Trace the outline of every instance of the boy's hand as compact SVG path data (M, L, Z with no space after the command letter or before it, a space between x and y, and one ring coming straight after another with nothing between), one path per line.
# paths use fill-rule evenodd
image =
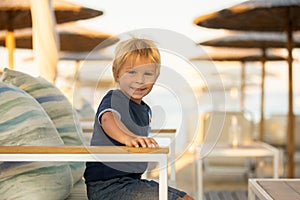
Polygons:
M133 137L125 141L125 145L127 146L134 147L153 148L156 148L160 146L158 144L153 138L149 137Z

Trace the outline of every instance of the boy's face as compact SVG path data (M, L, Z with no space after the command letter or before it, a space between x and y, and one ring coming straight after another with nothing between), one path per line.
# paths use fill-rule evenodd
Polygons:
M133 63L131 58L127 59L125 63L120 69L117 77L117 81L119 84L121 91L131 98L135 102L140 104L142 100L142 98L148 94L152 89L157 77L156 76L156 68L155 64L148 59L148 58L137 56L135 60L133 60Z

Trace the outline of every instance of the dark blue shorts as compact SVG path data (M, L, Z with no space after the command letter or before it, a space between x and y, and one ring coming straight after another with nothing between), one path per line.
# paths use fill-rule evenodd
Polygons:
M159 185L156 181L141 179L137 179L129 177L122 177L120 178L116 178L104 181L100 181L87 183L87 192L89 200L159 200L159 195L158 191ZM183 197L186 193L170 187L168 187L168 200L175 200L179 197Z

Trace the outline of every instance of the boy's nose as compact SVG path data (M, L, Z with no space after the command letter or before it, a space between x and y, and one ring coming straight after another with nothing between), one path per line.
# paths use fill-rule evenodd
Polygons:
M135 81L140 84L144 83L144 78L143 74L137 74L136 79Z

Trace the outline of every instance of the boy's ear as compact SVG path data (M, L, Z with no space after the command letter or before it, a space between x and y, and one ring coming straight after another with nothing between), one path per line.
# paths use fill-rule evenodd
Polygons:
M115 82L119 81L118 80L118 78L119 76L115 67L112 67L112 71Z
M118 73L115 78L115 82L118 82L120 78Z

